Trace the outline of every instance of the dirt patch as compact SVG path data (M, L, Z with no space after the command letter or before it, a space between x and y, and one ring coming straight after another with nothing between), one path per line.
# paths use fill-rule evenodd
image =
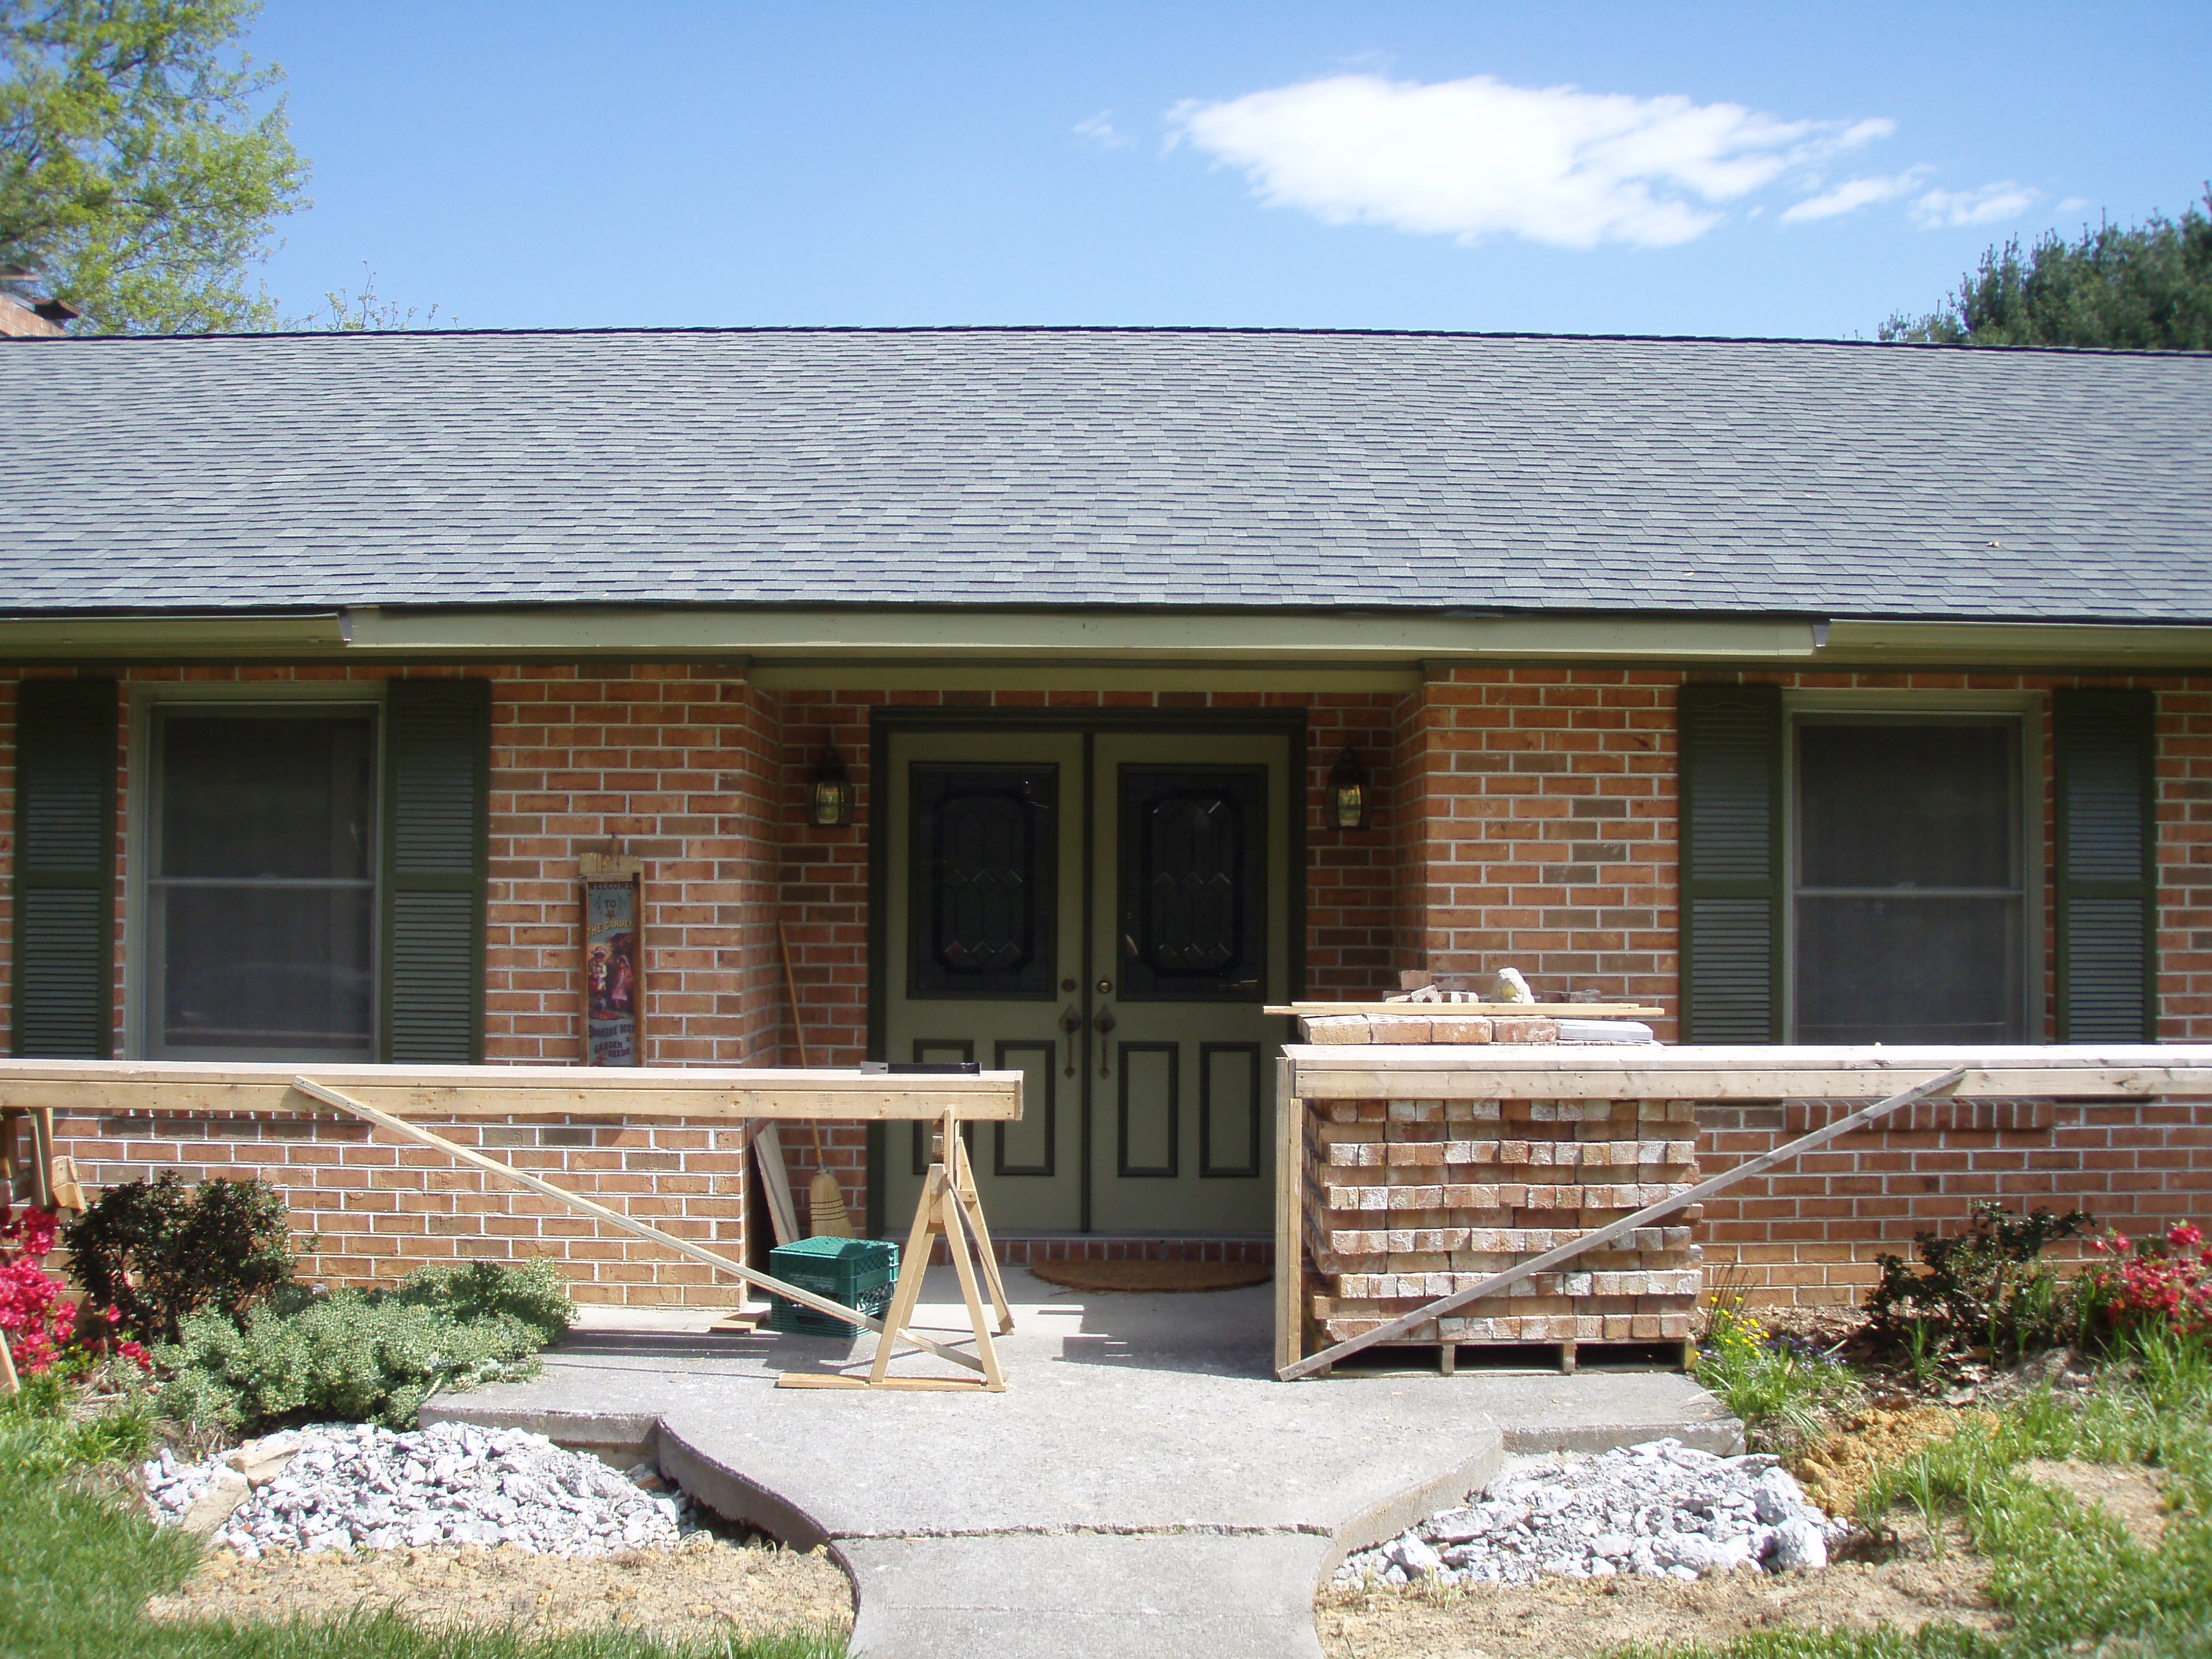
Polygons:
M336 1614L360 1605L393 1607L408 1620L427 1625L512 1625L537 1634L610 1624L670 1639L763 1632L809 1625L849 1632L854 1602L849 1581L823 1551L802 1554L772 1546L732 1544L702 1532L672 1550L629 1552L598 1558L568 1559L473 1547L340 1554L274 1553L250 1562L227 1550L211 1552L179 1595L149 1601L148 1615L167 1620L230 1618L242 1622Z
M1969 1423L1993 1428L1996 1420L1990 1413L1933 1407L1898 1409L1876 1408L1847 1416L1837 1429L1816 1444L1788 1460L1788 1466L1814 1502L1833 1516L1851 1519L1878 1470L1896 1464L1933 1442L1951 1437Z
M2103 1465L2070 1459L2063 1462L2031 1460L2020 1465L2017 1472L2034 1482L2062 1489L2082 1504L2100 1505L2124 1528L2134 1542L2147 1549L2158 1547L2166 1527L2167 1508L2152 1472L2141 1465Z
M1907 1631L1941 1619L1983 1631L2002 1629L2005 1620L1986 1598L1986 1565L1954 1544L1943 1560L1931 1560L1923 1550L1899 1550L1882 1561L1844 1561L1818 1572L1778 1576L1740 1572L1691 1582L1623 1577L1593 1581L1549 1579L1525 1586L1485 1586L1441 1593L1419 1589L1325 1591L1316 1604L1316 1626L1328 1659L1584 1659L1629 1644L1722 1644L1739 1637L1782 1626L1868 1630L1881 1625Z

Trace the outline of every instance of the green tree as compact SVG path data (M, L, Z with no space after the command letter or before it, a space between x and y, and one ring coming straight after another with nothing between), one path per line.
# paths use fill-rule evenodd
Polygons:
M1895 313L1879 330L1881 340L1987 346L2065 346L2153 350L2212 349L2212 217L2193 204L2178 222L2154 212L2142 225L2123 228L2105 222L2072 242L2047 232L2023 255L2018 238L1984 252L1978 272L1962 277L1959 290L1936 311L1917 319ZM2212 185L2202 209L2212 210Z
M243 28L259 9L254 0L0 0L0 260L39 272L49 291L84 313L80 328L101 332L198 332L267 328L277 321L276 306L248 270L267 258L273 222L303 207L307 165L291 145L283 100L256 108L283 77L276 65L258 65L237 46Z

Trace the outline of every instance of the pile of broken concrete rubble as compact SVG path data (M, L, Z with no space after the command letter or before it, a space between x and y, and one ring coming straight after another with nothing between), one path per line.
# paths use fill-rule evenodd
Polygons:
M1778 1572L1819 1570L1847 1530L1812 1504L1776 1456L1759 1454L1723 1458L1666 1439L1590 1456L1572 1456L1530 1463L1504 1473L1461 1507L1443 1511L1376 1548L1353 1553L1335 1574L1340 1584L1523 1583L1546 1575L1584 1579L1623 1575L1689 1579L1740 1569Z
M532 1553L582 1556L673 1545L691 1528L688 1498L665 1491L649 1465L621 1474L592 1456L563 1449L539 1434L444 1423L405 1434L368 1425L322 1425L265 1437L201 1463L180 1463L167 1451L143 1467L148 1499L158 1521L189 1527L250 1559L274 1548L301 1551L379 1549L447 1544L510 1545Z

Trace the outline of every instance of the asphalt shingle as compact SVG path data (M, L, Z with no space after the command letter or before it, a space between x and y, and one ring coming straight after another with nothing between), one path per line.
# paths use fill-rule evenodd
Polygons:
M465 333L13 342L0 349L0 412L12 444L0 514L0 611L233 609L417 604L683 604L1448 607L2161 622L2212 621L2212 356L1920 349L1841 343L1205 331L947 330Z

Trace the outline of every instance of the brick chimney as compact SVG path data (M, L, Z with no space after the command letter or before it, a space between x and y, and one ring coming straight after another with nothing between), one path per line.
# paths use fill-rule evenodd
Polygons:
M76 308L59 300L34 298L32 290L37 281L36 274L13 265L0 265L0 337L52 337L64 336L66 325L82 315Z

